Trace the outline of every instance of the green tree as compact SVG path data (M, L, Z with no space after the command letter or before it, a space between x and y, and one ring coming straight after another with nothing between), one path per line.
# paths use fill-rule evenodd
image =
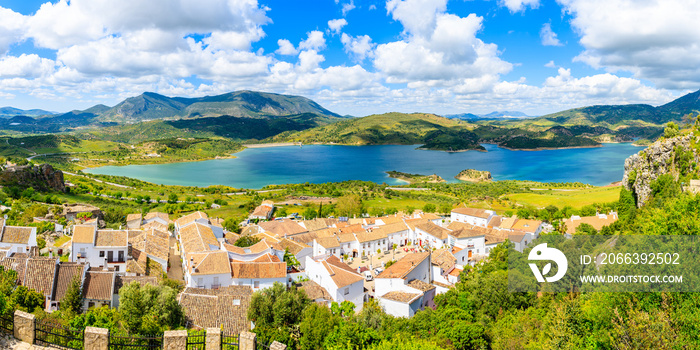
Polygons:
M346 195L346 196L339 197L335 207L335 211L338 216L344 216L351 217L354 215L360 215L362 212L362 202L359 196L355 195Z
M16 306L19 309L27 312L32 313L38 308L42 308L45 300L44 296L40 293L32 289L30 289L24 286L18 286L12 293L10 299L12 304Z
M423 212L428 213L433 213L436 211L436 207L435 204L430 203L426 203L423 207Z
M235 241L233 245L239 247L248 247L260 242L260 238L255 237L250 235L244 235L239 238L239 239Z
M76 276L71 282L63 298L60 302L61 309L65 310L71 314L75 315L80 314L82 309L83 301L82 287L81 286L80 279Z
M316 218L318 216L318 212L312 207L307 207L304 211L302 215L304 216L304 218L308 220Z
M450 213L452 209L452 205L448 203L447 203L440 204L439 209L439 210L442 214L446 215Z
M300 348L304 350L309 350L322 349L325 340L330 331L337 327L340 322L340 318L332 314L328 307L320 305L312 302L309 306L304 309L302 319L299 326L301 335L299 342Z
M673 122L669 122L664 129L664 138L672 138L680 135L679 126Z
M168 203L173 204L177 203L178 199L179 199L176 193L171 193L168 198Z

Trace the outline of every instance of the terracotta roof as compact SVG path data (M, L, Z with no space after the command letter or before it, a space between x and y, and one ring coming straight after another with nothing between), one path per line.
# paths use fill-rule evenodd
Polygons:
M456 208L452 209L452 212L464 215L487 219L492 214L483 209L471 208L466 208L462 207L460 208Z
M355 234L357 238L357 241L361 243L374 241L377 240L385 239L387 238L387 234L381 230L374 230L370 232L359 232Z
M67 262L61 262L58 266L54 286L53 296L50 298L54 301L61 301L64 297L70 285L75 278L79 279L79 280L82 285L82 276L85 265L84 264Z
M327 220L323 218L318 218L311 220L307 220L301 221L301 224L309 231L313 231L327 228L330 226Z
M281 237L303 233L309 231L303 227L292 220L285 219L283 220L277 220L259 223L258 225L263 229L277 235Z
M335 236L338 230L334 228L328 228L330 229L319 230L311 232L305 233L300 234L289 237L288 238L297 242L300 242L308 245L312 244L313 240L323 237L331 237Z
M507 237L508 236L502 235L495 235L487 234L485 237L485 244L489 245L492 244L496 244L503 243Z
M387 225L395 223L403 223L403 218L399 216L385 216L376 218L377 220L381 220L384 224L385 225Z
M366 232L366 230L362 225L358 224L352 224L339 228L340 233L359 233Z
M87 271L83 287L83 297L89 299L111 301L114 290L114 272L105 272Z
M431 252L425 252L421 253L412 253L405 256L401 259L387 268L375 278L398 278L402 279L408 275L414 268L421 264L424 260L429 258Z
M257 233L261 232L260 227L257 225L249 225L245 227L244 227L241 232L241 236L257 234Z
M121 230L98 230L96 234L95 243L95 247L124 247L128 245L128 236L127 231Z
M210 251L211 250L210 245L218 247L219 243L211 228L209 226L199 223L195 223L182 228L179 232L183 250L187 253Z
M23 285L42 294L46 297L50 297L56 274L56 263L57 259L53 258L31 258L27 260L26 275Z
M189 324L204 328L210 327L221 328L225 334L239 334L240 332L250 330L250 323L247 318L247 314L252 293L252 288L248 286L229 286L217 289L209 289L187 288L180 294L178 300L185 312L186 318Z
M542 223L542 221L536 220L522 219L518 219L512 227L513 230L517 230L526 232L531 233L535 233L537 229Z
M2 230L2 238L0 242L4 243L19 244L28 244L31 236L32 232L36 232L36 228L32 227L5 226L4 226Z
M448 289L450 289L454 288L454 285L450 284L440 283L442 282L433 281L432 283L433 285Z
M144 220L150 220L155 218L159 218L164 220L168 223L172 221L169 219L169 215L167 213L157 212L150 212L145 215Z
M509 230L512 229L513 225L518 221L518 219L514 214L512 217L506 218L502 218L501 221L500 228Z
M440 267L444 271L446 271L453 267L456 264L457 260L453 254L449 249L438 249L433 252L431 259L432 264Z
M427 219L432 221L433 220L442 219L442 217L433 213L424 213L420 216L424 219Z
M126 268L127 272L141 274L143 275L147 274L148 264L147 254L141 250L135 249L131 246L129 253L132 258L127 260Z
M167 233L154 229L141 232L141 234L129 238L129 243L131 243L133 249L136 249L142 251L151 256L157 258L167 261L169 256L169 236Z
M25 280L25 276L26 266L28 258L26 257L7 257L0 261L0 266L6 269L10 269L16 271L19 285L23 285Z
M154 276L125 276L117 275L115 278L115 292L118 293L121 288L133 282L137 282L140 286L151 285L158 286L158 278Z
M417 279L413 279L407 283L408 286L419 290L423 292L426 292L436 288L435 287L434 285L433 285Z
M278 243L272 243L262 240L249 247L239 247L229 244L223 244L224 249L229 252L235 253L240 255L253 254L258 254L262 252L269 252L271 248L281 251L285 251Z
M315 282L313 281L306 281L299 283L301 284L300 289L306 293L310 300L314 301L320 299L325 300L332 301L333 299L329 292L324 288Z
M409 304L420 297L422 295L418 293L410 293L399 291L392 291L380 296L380 298L399 302Z
M318 260L328 272L338 288L341 288L359 281L363 281L364 277L359 274L349 266L339 260L336 256L333 255L325 259Z
M231 274L228 255L225 251L212 251L214 252L200 253L192 253L187 255L188 260L187 263L187 267L190 268L190 258L194 260L194 267L195 267L193 275L227 274Z
M310 247L304 243L300 243L286 238L280 241L280 246L288 251L292 254L295 255L302 251L303 249L308 248Z
M260 239L261 240L266 240L270 242L278 243L282 240L276 235L272 235L271 233L267 232L263 232L252 235L252 236Z
M353 242L357 241L357 237L352 233L347 233L343 234L339 234L335 236L338 238L339 243L344 243Z
M251 261L254 262L281 262L281 260L275 255L268 253L260 256L253 260ZM231 261L236 261L235 259Z
M338 237L332 236L334 237L320 237L316 239L316 242L323 247L327 249L333 248L340 247L340 244L337 238Z
M286 262L247 262L233 261L230 263L231 275L233 279L255 279L278 278L286 278Z
M375 227L372 231L375 232L379 231L386 235L395 233L403 231L408 231L409 229L407 225L401 221L402 222L397 222L379 226Z
M597 230L601 230L605 226L607 226L617 221L618 217L616 212L609 214L599 214L595 216L581 217L577 217L573 216L565 221L566 227L566 232L570 234L574 234L578 226L584 223L588 224L592 226Z
M127 214L127 215L126 219L127 223L131 221L137 220L141 221L142 219L142 214L140 213L136 213L134 214Z
M151 221L141 226L141 229L145 230L156 229L163 232L169 232L168 225L162 223L158 221Z
M422 224L429 222L430 220L419 218L417 219L409 219L405 220L406 225L412 230L415 230L416 226Z
M502 217L498 215L494 215L489 221L487 224L487 226L492 228L499 227L500 227L501 223L503 218Z
M175 220L175 223L181 228L195 221L195 220L205 218L203 219L208 219L208 215L205 213L200 211L196 211L196 212L186 215Z
M446 240L451 231L447 229L437 225L431 222L427 222L427 223L416 225L416 229L419 229L431 235L432 236L441 240Z
M272 212L273 208L266 206L260 206L256 207L251 215L253 217L260 217L267 218L270 213Z

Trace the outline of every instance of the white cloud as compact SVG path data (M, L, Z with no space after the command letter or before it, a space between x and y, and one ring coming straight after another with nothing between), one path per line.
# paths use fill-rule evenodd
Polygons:
M552 31L550 23L545 23L542 27L540 31L540 36L542 45L547 46L560 46L562 45L557 37L557 34Z
M0 55L5 54L11 45L17 42L21 39L23 29L25 26L26 21L25 17L18 13L8 9L0 7Z
M42 58L35 54L23 54L17 57L9 56L0 58L0 79L13 78L35 78L49 75L53 72L55 64L53 60Z
M376 5L372 4L373 5L370 5L368 9L371 11L371 10L375 10L377 9Z
M323 32L316 30L307 33L308 36L306 40L300 42L299 47L300 50L319 50L325 48L325 40Z
M700 2L683 0L649 1L617 0L557 0L573 17L571 24L581 35L580 44L586 49L576 59L590 65L595 68L604 68L611 72L622 70L633 73L637 78L649 80L658 86L673 89L697 88L700 77L700 32L696 21L700 16Z
M277 41L279 48L279 49L275 51L277 53L283 55L296 55L298 52L294 46L289 40L285 39L280 39Z
M339 18L341 19L337 19L329 20L328 23L329 28L331 31L331 33L336 34L340 33L340 32L342 28L343 27L349 23L343 18Z
M351 55L354 60L361 62L370 55L375 44L371 42L372 40L368 35L364 35L355 37L343 33L341 37L341 42L343 43L345 52Z
M511 13L517 13L515 12L525 11L526 7L528 6L533 9L539 8L539 0L499 0L499 4L504 7L507 7Z
M553 60L551 60L543 66L546 66L544 67L551 68L556 68L556 66Z
M353 0L352 0L348 3L346 3L342 5L342 12L343 16L346 16L348 12L356 8Z
M499 75L509 72L513 65L500 59L497 45L485 43L476 36L482 25L482 18L473 14L463 17L445 13L445 1L434 2L421 0L388 0L387 7L392 16L403 24L406 39L378 45L374 53L374 65L378 70L386 75L386 81L390 83L406 83L412 87L432 88L442 86L462 87L457 91L471 91L475 88L481 90L488 89L488 83L497 83Z

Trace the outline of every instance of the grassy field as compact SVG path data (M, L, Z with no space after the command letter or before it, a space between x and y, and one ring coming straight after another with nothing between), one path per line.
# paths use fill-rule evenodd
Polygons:
M618 200L620 191L620 186L614 187L598 187L583 189L561 190L545 190L534 193L523 193L506 195L510 200L522 205L531 206L538 208L546 207L548 205L554 205L558 207L570 206L574 208L580 208L584 206L596 203L603 203L612 202Z

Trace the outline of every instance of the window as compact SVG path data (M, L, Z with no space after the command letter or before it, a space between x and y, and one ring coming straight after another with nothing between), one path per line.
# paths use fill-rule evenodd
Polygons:
M93 302L89 302L88 304L88 308L91 308L95 306L95 303Z
M121 271L119 269L119 265L115 265L115 271L117 272Z
M234 299L233 301L233 305L235 306L239 306L240 304L240 299Z
M104 257L105 255L105 251L100 251L99 253L99 257Z
M349 288L345 288L344 293L344 295L348 295L349 293Z
M254 287L255 289L259 288L259 281L254 281Z

